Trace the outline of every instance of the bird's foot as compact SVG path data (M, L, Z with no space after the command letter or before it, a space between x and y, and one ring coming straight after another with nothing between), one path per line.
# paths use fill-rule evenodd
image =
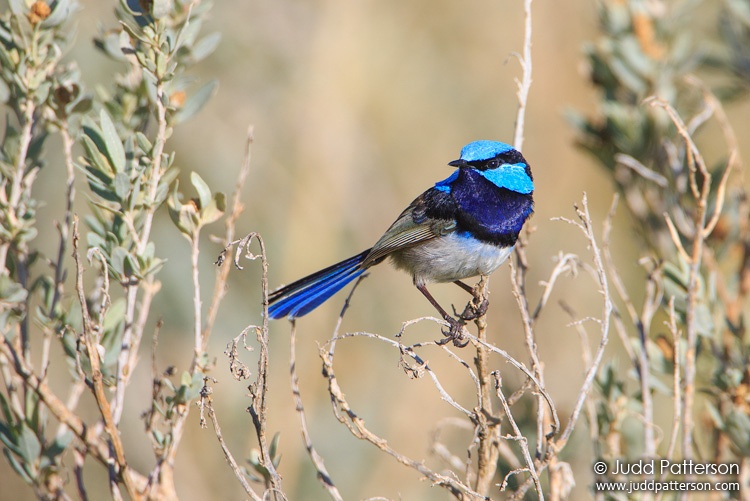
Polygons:
M461 314L458 314L454 306L454 314L460 319L464 321L469 321L474 320L480 317L485 315L488 310L489 304L488 300L485 297L478 306L473 301L469 301Z
M443 329L442 332L445 337L435 342L439 345L444 345L451 341L455 347L461 348L466 346L469 342L469 340L464 333L464 322L462 319L458 320L448 317L444 319L449 323L449 327L447 329Z

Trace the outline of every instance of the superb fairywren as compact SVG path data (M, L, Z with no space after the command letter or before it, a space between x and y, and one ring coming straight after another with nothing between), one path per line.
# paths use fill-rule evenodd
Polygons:
M508 258L525 222L533 212L533 179L530 167L520 152L502 142L480 140L464 145L459 159L447 164L457 168L449 177L437 183L414 200L401 214L373 247L277 290L270 295L269 317L276 319L285 317L296 318L309 313L370 267L390 257L396 267L411 273L414 284L451 326L443 342L452 340L458 345L464 320L470 319L463 315L457 320L446 312L427 290L426 284L433 282L454 282L471 293L471 288L459 280L478 275L488 275Z

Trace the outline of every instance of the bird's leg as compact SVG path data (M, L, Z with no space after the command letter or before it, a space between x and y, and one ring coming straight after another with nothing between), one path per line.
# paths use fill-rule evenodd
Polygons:
M468 293L473 295L473 287L472 287L460 280L454 280L456 281L452 282L464 290Z
M457 320L445 311L429 292L424 284L419 285L415 284L417 288L427 299L440 314L449 325L448 331L443 330L444 338L436 342L440 345L445 344L451 340L456 347L465 347L469 342L462 333L464 325L463 319Z
M474 297L466 306L464 310L460 315L456 313L457 316L461 319L467 321L473 320L486 314L489 306L489 302L486 298L482 298L481 302L477 305L479 297L475 295L474 288L459 280L453 282L461 288L474 296Z

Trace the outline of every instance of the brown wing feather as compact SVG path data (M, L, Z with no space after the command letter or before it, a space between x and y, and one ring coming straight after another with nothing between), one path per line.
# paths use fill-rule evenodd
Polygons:
M373 247L363 263L364 267L398 250L403 249L454 231L456 225L455 221L424 218L418 218L423 222L417 223L414 219L414 210L419 211L421 196L399 216Z

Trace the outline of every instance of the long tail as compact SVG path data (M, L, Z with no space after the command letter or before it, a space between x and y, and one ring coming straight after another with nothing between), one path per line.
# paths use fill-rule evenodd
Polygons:
M286 317L293 318L302 316L312 311L349 283L362 274L366 269L361 266L371 249L369 249L361 253L296 281L272 293L269 297L269 318L276 319Z

